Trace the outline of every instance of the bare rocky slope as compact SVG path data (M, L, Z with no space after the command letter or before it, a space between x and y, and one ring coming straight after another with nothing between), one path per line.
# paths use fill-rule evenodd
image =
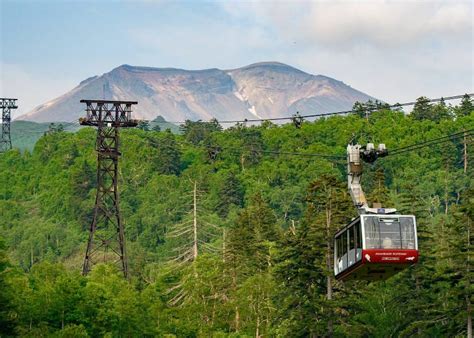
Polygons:
M61 96L37 107L17 119L41 122L72 121L83 115L84 105L78 102L82 99L96 99L133 100L138 101L138 105L134 110L134 117L152 120L161 114L167 121L206 120L213 118L220 120L262 118L268 118L293 115L297 110L302 114L313 114L350 109L355 101L364 102L373 98L339 81L322 75L312 75L287 65L275 62L265 62L230 70L211 69L190 71L181 69L141 67L122 65L105 74L84 80L75 88Z

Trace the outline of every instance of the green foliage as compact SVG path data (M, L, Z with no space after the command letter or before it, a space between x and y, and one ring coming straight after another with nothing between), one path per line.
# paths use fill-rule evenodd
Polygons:
M234 172L229 172L225 177L220 186L218 194L219 194L220 198L216 207L216 211L220 217L226 217L228 213L231 206L242 207L243 205L244 191L242 185L240 181Z
M150 131L150 123L148 121L144 120L143 121L139 121L138 125L137 126L138 129L145 131ZM160 129L157 130L160 131ZM158 127L159 129L159 126Z
M468 94L465 94L462 99L461 104L456 108L455 109L456 114L458 117L467 116L471 114L474 110L474 105L471 98Z
M430 119L432 115L432 105L429 100L429 98L423 96L418 98L414 106L414 108L411 114L411 116L415 119L419 120L426 119Z
M366 103L362 103L358 101L355 102L352 108L352 111L358 116L362 118L368 118L371 114L373 112L378 110L378 111L386 109L390 110L390 105L386 103L381 102L377 100L373 101L369 99Z
M276 274L283 285L281 296L280 317L284 321L279 330L285 336L294 333L298 336L322 336L326 334L333 335L333 325L336 320L342 321L342 317L335 314L342 311L338 305L338 297L347 295L333 289L332 264L333 260L332 251L334 233L347 222L353 213L345 185L333 174L325 174L310 184L307 196L308 206L301 228L290 228L280 250Z
M450 107L442 103L430 105L421 97L410 117L398 111L390 111L380 102L359 104L361 116L340 116L304 122L297 128L291 123L279 126L270 123L249 127L240 125L224 130L216 123L186 122L182 136L158 130L162 120L151 121L149 130L121 130L120 197L132 278L128 282L110 266L98 264L86 278L79 274L96 192L95 130L86 127L73 134L59 130L40 137L32 152L13 150L0 155L0 306L0 336L94 337L98 336L219 337L394 336L465 336L467 317L473 302L472 264L473 202L473 151L469 136L410 152L381 159L373 166L367 165L363 183L370 203L377 202L417 216L420 253L420 263L382 283L338 283L332 277L332 235L355 213L347 195L345 161L308 156L293 156L284 153L317 153L344 155L347 143L354 138L361 142L385 143L390 150L474 127L472 101L466 96L458 107ZM170 237L170 232L184 222L192 221L190 187L195 180L199 183L198 215L202 225L198 243L205 248L194 261L168 263L187 241Z
M438 122L445 119L451 119L453 116L453 111L452 107L448 107L442 97L439 103L434 105L430 103L428 97L421 97L417 99L414 108L411 114L412 117L417 120L429 120L433 121Z
M198 145L205 140L210 137L211 133L223 130L216 119L214 119L209 122L205 122L199 121L194 122L187 119L184 124L180 127L186 141L187 141L194 145Z
M149 141L152 146L156 151L153 162L154 166L153 169L161 174L178 174L180 170L180 158L181 154L177 143L174 135L170 132L165 132L160 134L157 140L151 140Z
M162 128L161 128L159 124L157 124L153 126L152 129L152 130L156 132L160 132Z
M7 257L5 245L3 240L0 236L0 335L9 336L13 334L15 325L15 319L12 315L15 310L15 306L12 301L15 292L13 286L7 282L11 274L11 265Z

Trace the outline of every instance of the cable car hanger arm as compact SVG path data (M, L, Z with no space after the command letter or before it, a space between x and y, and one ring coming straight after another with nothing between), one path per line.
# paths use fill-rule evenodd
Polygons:
M380 144L376 150L373 143L368 143L366 147L362 147L361 145L357 144L354 145L350 144L347 147L347 158L348 186L351 197L359 215L364 214L391 214L397 211L393 208L369 207L366 197L361 184L363 169L363 161L369 163L373 163L377 158L387 156L388 152L384 144Z

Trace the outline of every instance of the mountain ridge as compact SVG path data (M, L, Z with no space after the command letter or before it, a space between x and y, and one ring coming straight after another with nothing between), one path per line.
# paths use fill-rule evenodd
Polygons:
M31 111L16 119L40 122L71 121L83 115L84 106L78 101L82 99L95 99L134 100L140 102L134 110L134 117L151 120L160 115L168 121L207 120L214 118L221 120L241 120L255 118L263 119L284 116L290 116L297 112L311 114L350 109L355 101L366 101L374 98L347 85L343 82L324 75L313 75L286 64L274 61L254 63L240 68L223 70L216 68L197 70L189 70L169 67L163 68L123 64L102 75L90 77L82 81L75 88L56 98L36 107Z

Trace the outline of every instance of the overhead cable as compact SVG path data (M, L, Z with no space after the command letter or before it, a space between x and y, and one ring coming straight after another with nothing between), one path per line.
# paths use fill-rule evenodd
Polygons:
M216 121L220 124L231 124L253 122L276 121L289 120L293 120L295 116L286 117L264 118L253 119L235 120L228 120ZM320 113L305 115L298 115L299 118L303 118L321 117L337 115L345 115L357 112L353 109L349 110L324 113ZM397 108L405 106L411 106L416 104L416 101L412 101L410 102L398 103L381 107L365 108L366 111L374 111L383 109L388 108ZM465 94L431 99L425 101L430 103L444 101L448 101L452 100L461 99L466 95L470 96L470 97L474 96L474 92L469 94ZM176 121L168 121L164 122L153 122L156 123L162 123L185 124L186 121L182 122ZM213 121L193 121L196 122L208 123Z
M472 136L474 135L474 129L469 129L441 137L436 138L417 143L390 151L388 155L395 155L420 149L421 148L427 147L443 143L454 140L460 138Z

